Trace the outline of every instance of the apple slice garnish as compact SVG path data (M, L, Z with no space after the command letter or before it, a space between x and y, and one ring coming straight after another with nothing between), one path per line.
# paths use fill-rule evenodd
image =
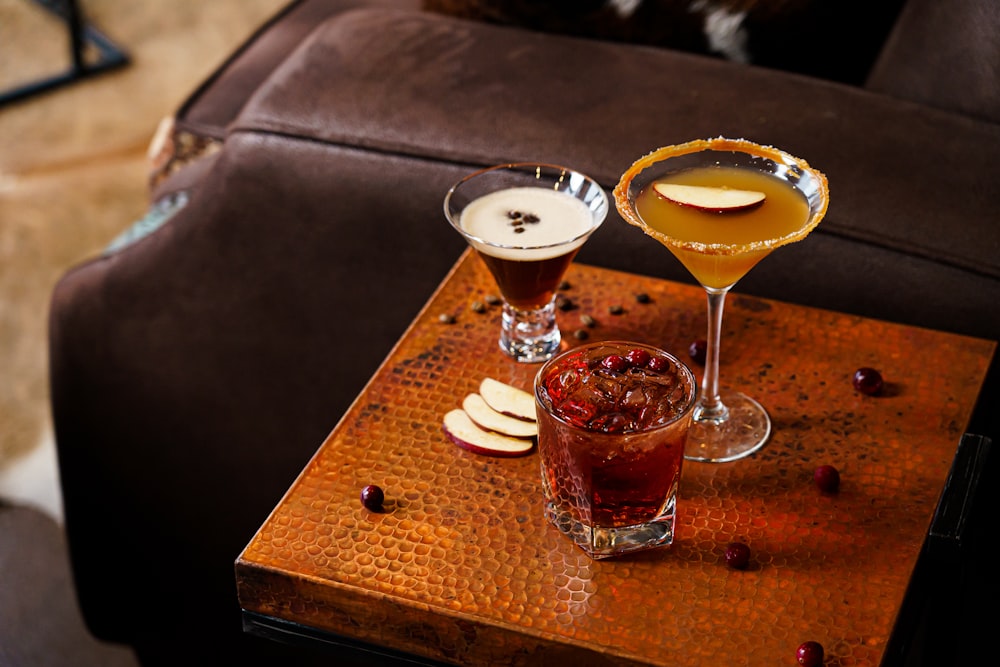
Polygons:
M508 416L523 420L536 421L535 402L534 397L528 392L488 377L480 383L479 393L486 403L496 411Z
M520 438L531 438L537 436L537 425L536 421L530 421L510 416L497 411L486 402L481 395L472 392L463 400L462 407L475 424L486 430L492 431L508 436Z
M669 183L655 183L653 187L656 193L669 201L682 205L715 212L734 211L743 210L760 205L765 199L765 193L757 191L743 190L719 187L694 186Z
M444 430L447 435L456 445L474 453L502 457L514 457L526 455L532 451L534 444L533 439L509 437L496 432L485 430L476 425L463 409L457 408L445 414L443 421Z

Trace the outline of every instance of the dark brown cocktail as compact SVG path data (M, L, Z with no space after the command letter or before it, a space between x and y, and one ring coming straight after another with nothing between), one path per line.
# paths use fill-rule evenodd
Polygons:
M605 219L609 204L606 195L598 184L580 173L559 166L532 164L511 164L489 168L470 175L451 188L445 198L445 212L449 221L477 252L493 275L504 301L500 342L500 348L519 362L539 362L547 360L560 348L561 335L556 322L554 303L555 292L573 258L590 235Z

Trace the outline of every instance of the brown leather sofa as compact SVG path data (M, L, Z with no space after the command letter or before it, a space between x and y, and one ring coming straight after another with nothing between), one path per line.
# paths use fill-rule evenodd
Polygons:
M999 340L1000 242L996 156L1000 153L999 6L989 0L955 0L943 21L937 0L908 1L863 87L659 47L567 36L422 12L419 2L307 0L293 3L236 53L177 111L175 127L153 181L149 227L62 277L51 300L51 390L72 572L83 615L94 636L134 647L143 664L330 664L330 657L243 634L232 563L465 247L442 218L442 195L455 180L477 167L520 159L570 164L611 188L632 160L660 145L718 135L746 137L803 156L829 176L832 200L826 219L806 241L773 254L736 287L739 292ZM690 283L678 263L613 213L577 258L582 262ZM957 625L941 649L967 660L985 622L970 609L997 588L973 521L959 568L981 574L928 622ZM970 430L996 438L996 368ZM975 507L996 505L996 464L988 459ZM331 657L370 665L390 659L341 651ZM789 38L788 59L810 59L810 46ZM910 664L921 664L921 642L906 642Z

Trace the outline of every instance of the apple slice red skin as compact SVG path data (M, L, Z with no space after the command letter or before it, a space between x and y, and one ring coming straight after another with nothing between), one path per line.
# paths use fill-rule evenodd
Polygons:
M530 439L514 438L479 428L462 409L456 408L445 414L443 421L443 428L448 438L459 447L476 454L504 458L513 458L527 455L534 450L534 441Z
M536 421L536 411L534 397L526 391L487 377L480 384L479 393L487 404L496 411L508 416L528 421Z
M717 213L747 211L762 205L766 198L764 192L737 190L704 186L693 186L665 183L657 183L652 187L659 197L676 204L700 210ZM674 188L690 189L692 191L702 191L707 194L716 193L726 193L730 197L738 193L743 196L732 203L716 202L714 205L703 200L697 201L675 191Z
M511 437L522 438L533 438L537 436L537 422L518 418L499 412L489 405L481 395L474 393L469 393L463 401L462 408L474 423L483 429Z

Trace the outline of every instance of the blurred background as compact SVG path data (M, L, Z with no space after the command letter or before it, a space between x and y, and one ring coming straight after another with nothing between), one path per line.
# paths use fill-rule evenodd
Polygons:
M113 239L146 213L150 167L147 150L163 117L169 117L191 91L288 0L78 0L79 10L93 37L82 53L90 70L102 62L101 37L127 55L128 62L42 93L0 105L0 497L36 505L61 520L61 505L48 401L47 334L48 301L55 282L71 266L99 254ZM52 9L63 5L55 0L0 0L0 94L70 71L73 61L68 26Z

